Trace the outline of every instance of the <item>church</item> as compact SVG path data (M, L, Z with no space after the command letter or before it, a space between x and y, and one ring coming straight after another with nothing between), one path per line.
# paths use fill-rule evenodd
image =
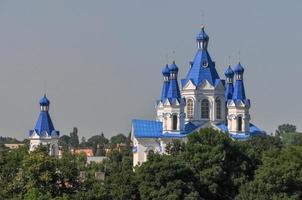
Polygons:
M156 111L157 115L155 120L148 120L134 119L132 122L131 138L133 143L133 166L139 165L146 161L149 153L155 153L164 154L166 145L174 139L178 139L186 141L186 136L203 128L211 127L224 133L228 133L230 137L236 140L245 140L257 135L265 135L265 132L258 128L250 122L251 118L249 111L251 106L250 99L247 98L244 86L244 68L240 62L234 67L229 66L225 71L225 79L221 79L215 68L215 62L212 60L208 50L209 37L205 31L203 26L200 32L196 35L197 49L196 54L192 62L190 62L189 70L185 78L178 82L178 74L179 68L175 62L170 65L165 65L162 71L163 83L160 99L156 103Z

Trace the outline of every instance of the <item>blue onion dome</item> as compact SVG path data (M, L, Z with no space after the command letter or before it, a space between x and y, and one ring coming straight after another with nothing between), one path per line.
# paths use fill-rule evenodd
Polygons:
M164 76L170 76L170 70L168 66L168 63L162 70L163 77Z
M244 73L244 69L241 64L240 61L235 68L235 70L234 70L236 74L243 74Z
M197 35L196 38L198 41L207 40L209 39L208 35L206 34L204 30L204 25L203 27L202 25L201 30Z
M230 78L234 76L234 72L231 67L232 66L228 66L227 70L225 72L225 76Z
M179 69L178 68L176 64L175 65L175 61L173 61L172 65L170 66L170 70L171 74L173 72L178 72Z
M44 98L41 98L39 102L40 106L49 106L50 102L46 96L46 94L42 97Z

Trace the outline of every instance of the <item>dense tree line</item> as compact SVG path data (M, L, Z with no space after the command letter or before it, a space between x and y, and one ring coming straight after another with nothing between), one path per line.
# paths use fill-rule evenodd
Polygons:
M175 140L167 146L168 155L150 154L147 162L143 163L140 167L132 168L132 155L130 146L123 151L112 151L108 158L101 164L92 163L88 165L84 162L86 158L80 155L72 155L67 150L60 159L49 156L47 150L42 146L34 152L29 154L26 146L9 152L3 148L0 152L0 199L89 199L93 200L98 199L110 200L115 199L173 199L177 200L186 199L201 199L226 200L230 199L243 200L257 200L282 199L287 200L302 199L302 135L284 127L279 127L280 134L276 136L255 137L247 141L234 141L226 134L210 129L204 129L189 136L186 143ZM105 172L105 180L99 180L95 178L95 172ZM115 141L119 144L121 135L110 139L109 143ZM85 179L80 179L81 171L86 171Z

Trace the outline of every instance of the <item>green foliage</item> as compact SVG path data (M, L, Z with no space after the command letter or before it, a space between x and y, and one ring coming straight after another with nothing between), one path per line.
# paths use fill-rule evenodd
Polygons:
M132 151L130 145L126 145L126 150L120 151L113 149L102 163L96 163L86 164L86 157L82 155L74 155L66 151L61 158L49 156L47 147L40 145L35 152L28 153L28 146L23 146L12 151L0 144L0 199L50 199L54 200L81 199L95 200L154 199L184 199L189 200L196 199L227 200L231 199L242 200L291 200L302 199L302 136L298 133L285 133L280 137L255 137L246 141L234 141L226 134L210 129L204 129L188 136L186 143L174 139L166 146L166 150L169 154L160 155L155 152L148 157L148 161L133 170L132 165ZM90 138L83 143L93 146L109 144L109 141L101 134ZM129 137L118 135L111 138L110 143L115 144L129 142ZM104 173L106 179L102 180L95 179L96 172ZM68 143L68 136L60 140ZM85 172L84 178L79 176Z
M64 151L67 151L69 149L70 145L70 136L64 135L63 135L59 138L58 145L61 146Z
M121 133L117 135L110 138L110 144L114 147L118 144L125 143L123 144L127 144L129 143L128 138L123 134Z
M79 146L78 130L77 127L74 127L72 132L70 134L70 138L69 143L70 147L75 148Z
M289 123L285 124L279 125L277 130L276 131L276 135L278 136L282 136L283 134L290 133L295 133L296 131L296 126L291 124L287 124Z

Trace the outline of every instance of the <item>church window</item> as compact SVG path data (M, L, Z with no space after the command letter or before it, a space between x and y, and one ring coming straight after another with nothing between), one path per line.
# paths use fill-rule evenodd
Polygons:
M201 118L206 119L210 118L209 117L209 101L207 99L203 99L201 103Z
M237 118L237 127L238 131L242 132L241 131L244 129L242 127L243 123L242 122L243 120L241 116Z
M221 101L218 99L215 100L216 106L216 117L217 119L221 119L221 110L222 112L221 105Z
M193 100L192 99L188 99L187 102L187 117L188 119L192 119L193 117L193 108L194 110Z
M173 115L172 120L172 130L177 130L177 115Z

